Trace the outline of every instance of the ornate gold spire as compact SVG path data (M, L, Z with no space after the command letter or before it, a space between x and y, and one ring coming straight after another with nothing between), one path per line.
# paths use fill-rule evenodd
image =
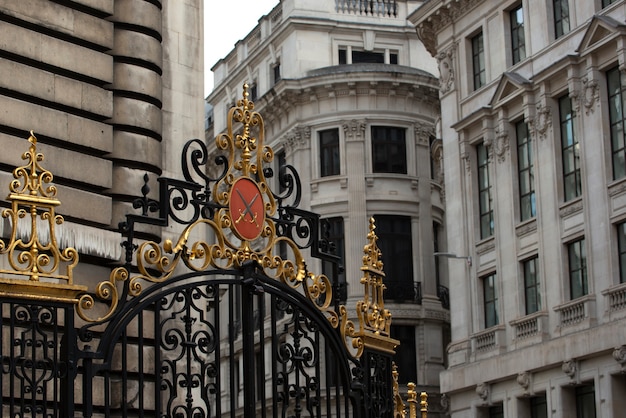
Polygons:
M76 302L78 294L88 288L73 284L72 272L78 261L78 252L73 248L59 249L54 228L64 222L62 216L55 214L55 207L61 204L56 197L57 188L50 184L54 178L51 172L42 168L40 163L44 158L43 154L37 152L37 139L31 130L29 150L22 155L22 159L28 161L26 165L16 168L13 172L14 179L9 186L10 192L7 198L11 203L11 208L3 210L2 217L8 219L11 226L11 233L8 244L0 239L0 254L6 254L12 270L0 269L0 295L24 297L35 299L51 299Z

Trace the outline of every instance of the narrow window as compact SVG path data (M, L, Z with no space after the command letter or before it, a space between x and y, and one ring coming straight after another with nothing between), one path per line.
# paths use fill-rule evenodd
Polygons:
M480 33L471 38L472 50L472 62L474 86L474 91L486 84L485 55L484 49L483 34L481 31Z
M564 199L566 202L575 198L581 195L580 146L575 131L575 114L572 108L572 102L570 96L564 96L559 99L559 114L562 155L563 175Z
M541 310L540 285L538 270L538 257L534 257L528 260L527 260L522 263L523 271L525 294L525 302L526 314L528 315Z
M494 231L494 219L492 205L491 187L488 168L488 154L486 146L483 143L477 146L479 200L480 234L480 238L483 239L492 236Z
M554 23L555 27L555 37L558 38L570 31L570 26L569 7L568 0L554 0L553 3Z
M518 157L518 170L519 188L520 210L521 222L536 216L536 199L534 185L534 170L532 149L532 145L527 124L523 121L515 124L517 141Z
M510 25L511 39L512 61L515 64L526 58L525 44L524 23L523 9L521 3L519 6L510 11Z
M387 215L375 215L376 225L376 231L379 238L377 242L382 254L382 259L386 276L385 281L386 289L384 293L385 300L416 302L418 298L417 289L413 277L411 218L407 216Z
M320 161L320 173L322 177L338 175L340 174L339 143L339 130L335 128L321 131L319 133Z
M405 129L403 128L383 126L371 126L372 150L373 172L378 173L397 173L406 174L407 172Z
M596 418L595 397L595 388L593 383L589 383L575 388L576 409L576 418Z
M617 2L619 0L602 0L602 7L604 8L612 4Z
M625 99L626 81L621 74L621 71L616 67L607 72L609 112L611 135L612 164L613 170L613 178L616 180L626 176L626 165L625 124L624 113L622 107Z
M570 285L570 298L575 299L588 294L588 288L586 262L585 240L582 239L568 244L569 273Z
M338 54L339 65L347 64L347 51L344 49L339 49Z
M620 283L626 283L626 222L623 222L617 225L618 244L619 260L619 269Z
M547 401L545 393L540 395L534 396L529 399L530 418L548 418Z
M495 273L482 278L483 286L484 319L485 328L489 328L498 324L497 298L496 285L495 281L496 277Z
M250 93L250 99L251 101L255 101L258 97L258 90L256 81L253 81L251 84L249 89Z
M281 75L280 62L277 63L272 66L272 86L281 80Z
M343 268L345 265L345 249L344 222L342 217L333 217L325 219L325 226L322 231L322 238L333 245L333 249L329 249L331 253L340 257L336 272L335 269L335 264L326 260L322 262L322 273L331 280L332 283L337 283L336 287L339 293L339 300L346 301L347 295L345 273Z
M391 337L400 341L400 345L396 349L395 360L399 370L403 371L399 375L399 384L406 384L409 382L419 383L417 379L416 345L415 330L415 326L405 325L392 325L390 331Z

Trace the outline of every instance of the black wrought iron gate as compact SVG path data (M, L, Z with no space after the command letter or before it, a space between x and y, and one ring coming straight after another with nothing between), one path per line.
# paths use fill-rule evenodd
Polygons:
M9 198L12 206L3 213L14 228L8 242L0 241L0 255L6 255L10 268L0 269L0 308L3 316L0 337L0 410L3 417L159 417L184 418L223 417L404 417L404 404L398 392L392 362L396 341L389 337L391 314L384 308L382 264L372 219L362 269L363 298L352 311L339 303L337 284L330 278L308 272L302 251L336 262L318 215L299 209L300 185L296 171L287 165L278 171L279 194L270 189L272 150L263 145L263 121L249 100L244 86L244 97L229 113L228 132L216 137L216 147L225 153L209 165L208 150L201 141L192 140L183 148L182 169L185 180L159 178L159 201L149 199L148 181L134 207L142 209L142 215L129 215L121 226L127 262L92 290L74 282L72 272L79 260L75 249L59 250L53 228L63 220L54 214L56 189L45 186L53 177L38 164L44 157L36 152L36 138L31 134L27 166L16 168ZM143 224L166 226L173 221L184 227L177 241L154 242L140 231ZM416 416L417 398L412 386L409 392L409 415ZM38 235L41 221L48 223L49 239L42 241ZM30 234L16 231L25 218L32 225ZM233 134L232 121L242 123L241 134Z

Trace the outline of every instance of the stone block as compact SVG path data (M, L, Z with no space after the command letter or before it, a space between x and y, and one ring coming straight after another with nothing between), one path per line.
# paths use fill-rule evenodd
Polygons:
M160 101L162 100L162 87L161 76L155 72L149 69L126 63L116 63L114 67L115 89L138 93L149 96Z
M152 63L159 68L162 68L162 48L160 40L145 34L133 31L118 29L115 36L115 45L111 53L116 56L130 57Z
M151 29L159 33L162 31L162 13L160 8L150 2L133 0L119 0L115 2L115 10L114 17L115 21L127 23ZM176 10L179 8L174 8L172 9Z
M129 132L119 131L115 131L113 135L113 150L109 157L113 159L138 161L138 157L141 158L141 162L155 167L156 170L162 167L162 143L156 139L149 136ZM156 178L156 174L152 176Z
M114 102L113 123L119 125L124 125L149 130L160 136L162 132L162 116L161 109L154 105L143 101L124 97L114 97Z

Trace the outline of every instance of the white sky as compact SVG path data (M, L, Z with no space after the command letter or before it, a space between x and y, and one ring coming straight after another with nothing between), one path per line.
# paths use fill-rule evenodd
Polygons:
M204 0L204 45L205 87L204 98L213 90L213 74L210 70L219 59L223 58L233 49L236 42L242 39L255 27L262 16L267 14L278 4L280 0Z

